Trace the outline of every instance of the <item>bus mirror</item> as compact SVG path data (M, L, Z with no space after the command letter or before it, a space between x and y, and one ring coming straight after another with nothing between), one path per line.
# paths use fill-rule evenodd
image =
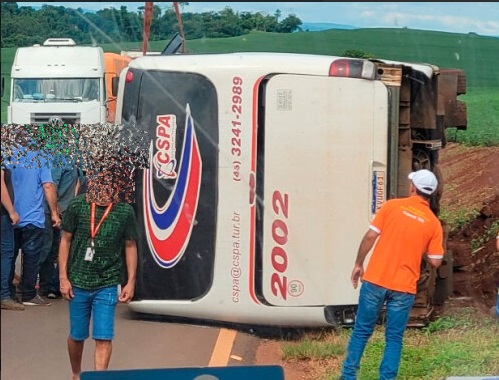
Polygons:
M116 76L112 78L112 94L115 98L117 96L118 92L119 77L117 76Z

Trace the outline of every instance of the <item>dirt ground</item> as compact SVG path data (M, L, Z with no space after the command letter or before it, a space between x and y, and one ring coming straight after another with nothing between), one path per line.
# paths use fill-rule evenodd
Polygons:
M496 303L499 278L499 253L496 249L496 234L488 232L491 227L496 229L499 222L499 147L467 147L454 143L450 143L440 153L440 167L444 180L444 188L441 200L441 209L449 213L465 213L475 212L476 216L468 223L464 223L461 228L449 234L447 249L453 251L453 295L435 311L435 317L452 314L456 307L471 306L482 312L487 312ZM315 363L311 365L305 361L283 361L280 340L269 339L264 341L258 349L256 359L259 364L277 364L283 367L286 380L295 380L314 379L313 374L319 372Z
M468 300L477 307L491 308L496 302L499 277L499 253L496 248L496 236L497 226L499 222L499 147L467 148L455 144L446 146L441 155L441 167L445 181L444 192L442 199L442 208L449 210L477 210L477 215L472 221L450 235L447 244L447 249L452 251L454 260L453 285L453 299Z

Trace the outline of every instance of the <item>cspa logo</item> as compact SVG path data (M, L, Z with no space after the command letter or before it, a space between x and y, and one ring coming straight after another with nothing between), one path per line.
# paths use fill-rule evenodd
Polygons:
M155 179L151 168L143 171L143 203L145 218L145 231L150 251L158 265L164 268L174 267L182 257L188 245L194 224L199 199L202 168L201 157L189 105L187 105L186 110L185 136L179 162L179 171L172 189L164 205L158 205L153 184ZM169 119L164 116L160 116L156 119L165 122L157 126L158 138L154 144L151 140L150 151L150 160L154 162L155 158L166 161L168 151L166 143L158 142L167 135L167 121L172 125L172 115L168 115ZM169 173L166 177L157 176L163 178L172 178L173 171L164 171L169 166L161 166L161 175ZM158 147L158 152L153 156L154 146ZM172 162L175 158L170 154L168 162ZM165 191L165 187L161 187L156 191Z
M156 177L159 179L173 179L177 177L176 168L175 152L177 123L176 122L176 115L158 115L156 119L157 124L156 131L156 140L155 144L157 151L153 159L153 164L156 170Z

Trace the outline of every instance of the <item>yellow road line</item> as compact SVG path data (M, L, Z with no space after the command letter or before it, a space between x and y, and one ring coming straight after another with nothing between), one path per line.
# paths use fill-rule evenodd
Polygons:
M220 329L218 337L214 347L212 355L210 361L208 365L210 367L220 367L227 366L231 353L233 344L237 333L236 331L222 328Z

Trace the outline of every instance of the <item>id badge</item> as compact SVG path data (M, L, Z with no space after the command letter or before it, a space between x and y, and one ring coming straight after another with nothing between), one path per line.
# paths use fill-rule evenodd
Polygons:
M87 247L85 256L85 260L88 261L92 261L93 259L94 253L94 249L91 247Z
M85 260L88 261L92 261L93 259L94 253L95 255L95 250L93 238L89 247L87 247L85 256Z

